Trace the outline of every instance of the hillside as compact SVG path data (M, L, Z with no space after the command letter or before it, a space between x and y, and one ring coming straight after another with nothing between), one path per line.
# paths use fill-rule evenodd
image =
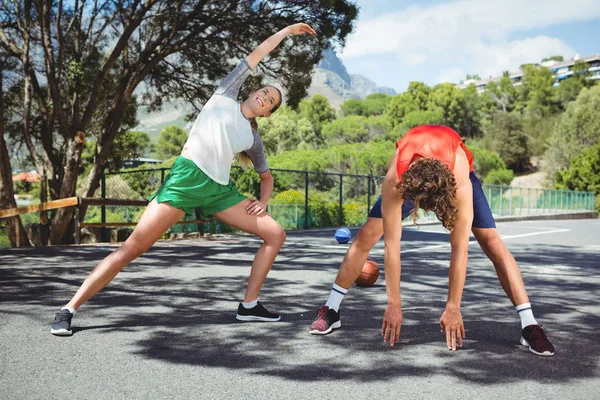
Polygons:
M312 83L308 90L309 97L315 94L319 94L325 96L333 107L337 109L347 100L351 98L361 99L373 93L386 93L392 95L397 94L393 88L381 87L374 82L360 74L349 74L342 62L337 56L333 50L328 50L323 53L323 59L314 70Z

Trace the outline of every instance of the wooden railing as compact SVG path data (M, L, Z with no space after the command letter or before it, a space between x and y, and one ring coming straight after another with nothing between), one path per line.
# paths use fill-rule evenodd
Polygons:
M75 221L76 225L75 232L75 240L76 244L80 244L80 230L84 227L101 227L99 228L133 226L137 225L137 222L116 222L94 223L79 222L80 207L97 206L135 206L146 207L149 201L143 200L112 199L104 198L87 198L71 197L38 204L8 209L6 210L0 210L0 219L14 217L33 212L43 212L65 207L75 207ZM200 224L214 221L211 219L197 219L186 221L180 221L175 224ZM47 221L45 213L40 215L40 223L47 226ZM17 239L21 236L17 231ZM16 247L20 247L19 242ZM16 228L19 229L19 223Z

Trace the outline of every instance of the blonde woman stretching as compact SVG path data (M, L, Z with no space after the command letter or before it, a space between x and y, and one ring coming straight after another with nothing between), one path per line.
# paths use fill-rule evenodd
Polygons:
M241 104L237 100L239 89L252 70L268 54L288 35L315 34L314 30L306 24L300 23L289 26L273 35L261 44L250 54L223 80L214 94L205 105L195 121L181 155L175 162L164 183L151 198L148 206L132 234L123 245L99 263L86 279L69 303L57 313L51 329L51 334L65 336L72 335L71 319L77 309L107 285L125 266L148 250L160 237L168 229L187 213L193 215L194 209L199 208L203 215L212 215L230 226L256 235L264 241L255 256L243 301L239 305L236 319L243 321L279 321L280 316L265 309L257 300L262 285L286 237L280 225L267 214L266 207L273 189L273 179L266 162L262 142L255 129L254 117L269 117L282 103L281 91L272 86L266 86L254 91ZM261 199L246 199L229 180L231 164L238 153L251 160L261 179Z

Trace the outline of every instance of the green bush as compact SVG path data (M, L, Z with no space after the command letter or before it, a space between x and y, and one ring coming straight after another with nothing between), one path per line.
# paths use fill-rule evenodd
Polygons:
M505 163L498 153L487 149L471 146L467 148L472 152L473 156L473 168L475 172L476 172L480 179L484 180L491 171L496 170L505 170L506 166Z
M502 169L496 169L489 172L484 180L484 184L493 185L510 185L514 177L514 174L512 170Z
M339 204L328 199L325 193L313 191L309 193L309 214L311 221L311 227L331 227L340 225L340 221L338 221L338 216ZM345 221L341 221L342 226Z
M366 204L361 203L354 202L343 204L344 224L350 226L360 226L365 222L367 214Z

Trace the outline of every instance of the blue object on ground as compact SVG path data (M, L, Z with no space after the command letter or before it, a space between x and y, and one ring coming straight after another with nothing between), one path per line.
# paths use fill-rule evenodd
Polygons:
M335 238L339 244L347 243L351 238L351 233L349 229L345 227L342 227L337 230L335 234Z

